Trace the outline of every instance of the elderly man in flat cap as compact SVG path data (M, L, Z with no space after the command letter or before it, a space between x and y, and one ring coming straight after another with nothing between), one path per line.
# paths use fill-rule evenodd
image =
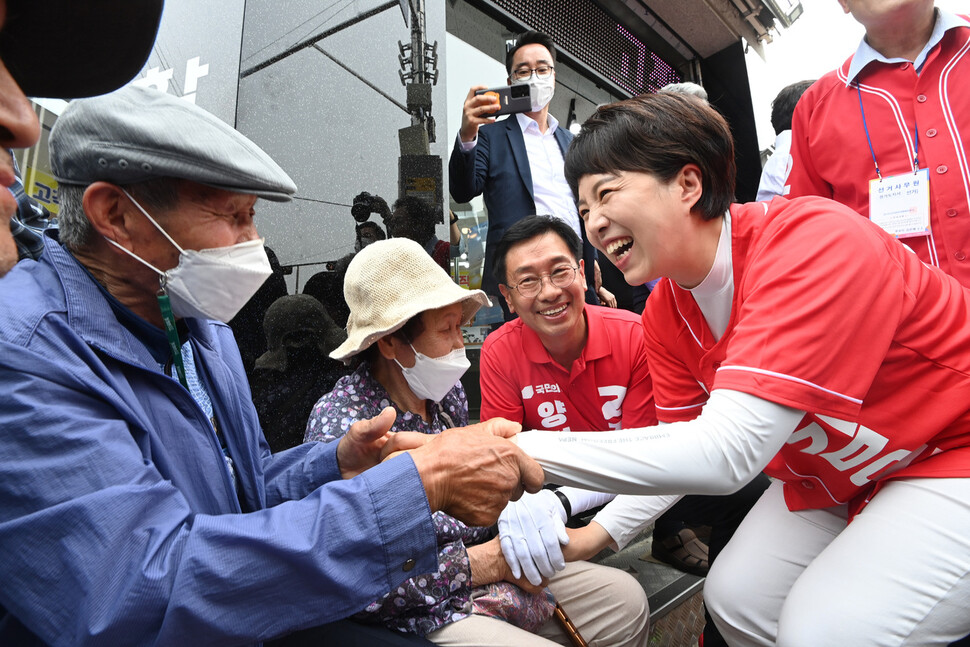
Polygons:
M148 57L154 42L162 11L163 0L0 0L0 151L0 278L17 262L18 252L15 236L25 236L32 246L37 244L35 236L17 217L18 209L27 210L30 204L16 175L9 149L32 147L39 139L40 125L27 96L66 98L94 96L117 89L137 74Z
M446 432L421 449L377 463L388 444L392 411L356 425L340 444L308 443L274 456L263 438L232 333L225 324L269 275L269 264L253 222L258 198L286 200L297 190L288 176L257 146L198 107L154 90L130 87L112 94L71 103L51 132L51 163L62 192L60 232L48 231L42 260L20 262L0 283L0 557L0 644L221 645L253 643L347 617L413 574L436 570L436 537L430 514L414 514L414 510L442 510L478 526L493 522L509 497L541 485L541 469L503 437L518 429L510 423Z

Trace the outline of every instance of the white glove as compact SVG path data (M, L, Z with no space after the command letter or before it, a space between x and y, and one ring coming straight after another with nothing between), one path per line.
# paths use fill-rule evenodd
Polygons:
M523 573L532 585L540 585L543 577L549 578L566 567L560 544L568 544L569 538L565 529L566 512L558 497L551 490L545 489L533 494L525 494L517 501L510 502L499 517L498 526L502 551L514 577L519 578Z

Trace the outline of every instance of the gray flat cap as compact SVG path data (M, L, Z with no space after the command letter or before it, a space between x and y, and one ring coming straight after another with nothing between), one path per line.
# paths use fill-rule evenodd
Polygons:
M72 101L55 123L49 139L51 168L55 177L60 183L86 185L100 180L122 185L163 177L179 178L234 192L252 194L272 201L288 201L297 189L293 181L265 152L241 134L206 111L184 100L151 88L129 86L110 94Z

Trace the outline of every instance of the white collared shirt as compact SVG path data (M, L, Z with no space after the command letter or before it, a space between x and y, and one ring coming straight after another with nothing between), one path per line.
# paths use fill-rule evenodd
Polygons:
M767 160L763 168L758 190L755 201L767 201L776 196L787 195L790 189L786 184L788 175L791 171L792 161L791 150L792 131L789 129L777 134L774 144L774 152Z
M537 122L521 113L515 115L521 129L529 162L533 185L533 195L537 214L554 216L563 220L582 238L581 223L573 194L564 176L564 156L555 137L555 132L559 124L558 120L551 115L547 115L547 131L540 134ZM471 151L478 143L477 137L468 142L458 139L462 151Z
M537 122L524 114L520 113L515 115L521 128L529 161L533 185L533 193L537 214L547 214L564 220L582 237L580 221L573 194L564 176L564 156L554 135L559 123L551 114L547 116L547 129L545 133L541 133Z

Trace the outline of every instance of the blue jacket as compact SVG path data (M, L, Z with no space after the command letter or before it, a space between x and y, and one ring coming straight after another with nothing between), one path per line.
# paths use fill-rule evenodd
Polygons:
M488 214L488 226L483 274L482 289L489 294L499 294L498 283L492 275L495 245L510 226L525 216L536 213L530 166L522 132L517 119L512 115L503 120L479 128L477 145L469 151L462 151L460 137L456 141L449 163L449 181L451 197L457 202L464 203L482 194ZM596 258L596 253L582 230L583 250L587 280L586 301L598 305L593 289L593 263ZM573 138L569 131L558 126L554 135L564 156Z
M119 323L104 294L75 259L50 237L41 261L23 260L0 283L0 556L0 644L115 645L244 644L347 617L404 580L410 571L426 573L437 568L435 532L421 480L409 456L386 462L352 480L341 480L334 444L309 443L272 456L262 435L231 329L214 321L187 320L193 350L236 470L240 496L232 488L219 443L206 416L186 389L163 373L144 345Z

